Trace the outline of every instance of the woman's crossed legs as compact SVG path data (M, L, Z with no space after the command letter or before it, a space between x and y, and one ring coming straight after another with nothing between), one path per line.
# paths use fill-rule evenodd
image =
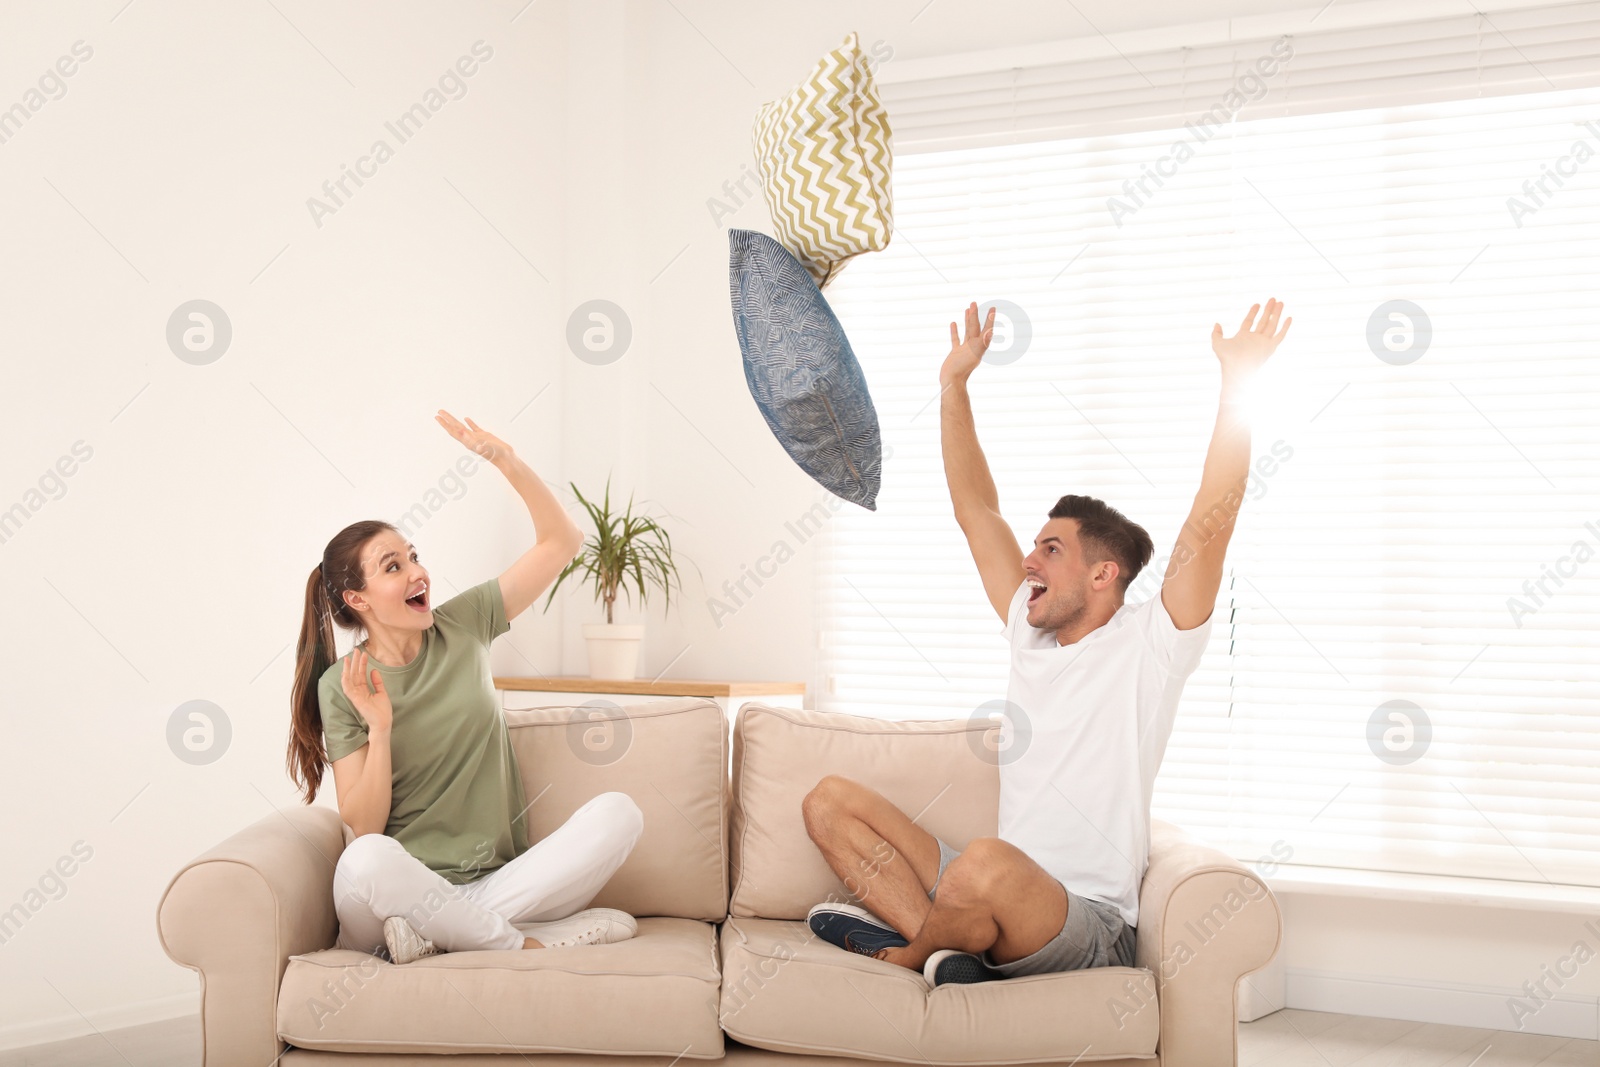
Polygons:
M383 922L390 916L404 916L421 936L445 951L523 948L526 937L514 924L547 921L566 917L584 908L628 857L643 830L643 817L634 801L622 792L598 794L573 813L560 827L503 866L472 882L455 886L411 856L395 838L376 834L359 836L346 847L337 864L334 881L335 906L340 925L337 947L375 953L385 948Z

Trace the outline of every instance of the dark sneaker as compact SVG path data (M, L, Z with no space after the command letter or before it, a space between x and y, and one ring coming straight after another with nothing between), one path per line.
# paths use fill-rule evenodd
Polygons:
M820 938L846 950L870 956L885 948L907 946L907 940L891 927L866 909L846 903L822 903L810 909L807 920L809 929Z
M945 984L967 984L1001 979L1002 975L990 968L976 955L946 948L930 955L923 969L923 975L931 987Z

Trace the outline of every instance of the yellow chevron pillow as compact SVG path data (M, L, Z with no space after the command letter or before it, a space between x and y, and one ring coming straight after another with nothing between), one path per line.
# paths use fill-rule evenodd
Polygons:
M887 113L879 101L867 59L852 32L840 47L824 56L806 79L783 99L761 106L754 126L754 146L777 240L799 259L820 288L832 280L851 257L887 247L892 232L891 133Z

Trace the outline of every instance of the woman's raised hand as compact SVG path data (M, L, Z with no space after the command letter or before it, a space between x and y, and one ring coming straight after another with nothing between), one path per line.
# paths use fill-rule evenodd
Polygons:
M469 417L464 425L441 408L434 418L444 429L465 446L493 464L515 455L510 445L490 432L481 428Z
M369 666L367 653L358 648L352 650L343 660L341 684L344 693L364 721L370 734L375 732L386 734L392 729L392 706L380 672ZM369 679L374 691L368 692Z

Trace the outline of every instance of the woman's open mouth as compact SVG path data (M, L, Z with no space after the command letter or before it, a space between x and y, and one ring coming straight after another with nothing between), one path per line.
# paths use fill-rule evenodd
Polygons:
M411 609L421 613L425 613L429 611L428 595L428 589L424 585L417 593L406 599L406 603Z

